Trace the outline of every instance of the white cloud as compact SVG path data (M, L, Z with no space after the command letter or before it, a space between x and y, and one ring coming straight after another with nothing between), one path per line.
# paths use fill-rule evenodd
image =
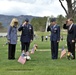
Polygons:
M51 0L0 0L0 14L13 15L27 15L40 16L49 16L53 15L56 16L60 14L65 15L65 13L58 0L54 1L56 0L54 0L52 3Z

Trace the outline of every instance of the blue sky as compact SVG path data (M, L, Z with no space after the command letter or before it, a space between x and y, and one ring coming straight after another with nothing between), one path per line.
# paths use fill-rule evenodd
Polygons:
M64 17L65 13L58 0L0 0L0 14L11 15L17 15L15 16L22 15L28 15L39 16L43 16L41 17L46 16L51 16L52 15L56 17L58 15L62 14ZM64 0L63 2L66 7L66 4Z

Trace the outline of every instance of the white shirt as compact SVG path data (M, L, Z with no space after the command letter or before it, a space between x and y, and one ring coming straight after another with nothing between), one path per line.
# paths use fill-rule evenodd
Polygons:
M74 23L72 23L69 28L69 30L72 28L73 24Z
M56 25L56 24L52 27L54 28Z

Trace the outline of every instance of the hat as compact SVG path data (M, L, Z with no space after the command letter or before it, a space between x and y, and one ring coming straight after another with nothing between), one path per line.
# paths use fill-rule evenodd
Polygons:
M27 18L24 20L27 22L29 22L29 19Z
M56 18L52 18L51 21L51 22L55 22L56 20Z

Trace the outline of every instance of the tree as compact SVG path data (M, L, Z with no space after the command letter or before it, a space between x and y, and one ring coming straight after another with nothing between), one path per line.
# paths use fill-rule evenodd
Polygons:
M57 22L60 26L62 29L63 25L63 24L66 18L64 16L60 15L58 15L57 18Z
M39 17L37 18L33 18L31 21L32 26L33 25L35 31L45 31L46 26L46 22L47 18L45 17Z
M67 18L71 18L70 17L74 18L76 15L76 0L71 1L73 0L59 0L60 3L66 14ZM63 1L66 1L67 5L67 10L63 4Z

